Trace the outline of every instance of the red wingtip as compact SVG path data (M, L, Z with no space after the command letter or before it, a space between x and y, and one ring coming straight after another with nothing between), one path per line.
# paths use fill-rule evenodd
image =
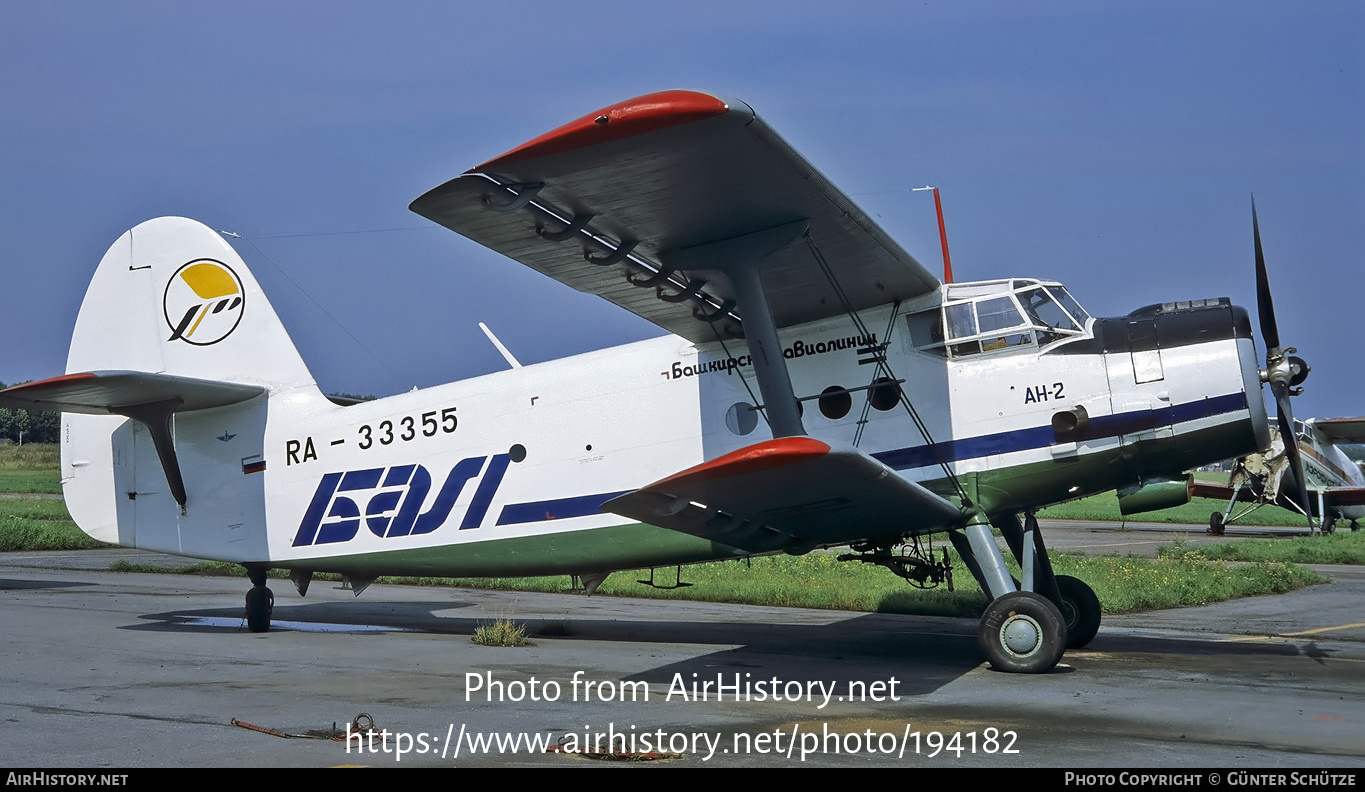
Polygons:
M742 448L680 472L649 486L659 486L676 479L688 478L697 481L736 476L761 472L802 462L828 454L832 450L828 444L808 437L788 437L767 441Z
M728 109L724 102L714 96L692 91L673 90L650 94L625 101L602 109L555 129L474 168L470 172L491 171L503 166L530 159L564 152L684 124L722 114Z
M90 372L83 372L63 375L46 379L16 385L0 391L2 393L18 394L28 390L36 389L78 381L97 378L97 374Z

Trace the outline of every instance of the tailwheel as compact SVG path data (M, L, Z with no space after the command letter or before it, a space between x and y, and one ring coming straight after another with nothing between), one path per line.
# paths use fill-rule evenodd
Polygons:
M1097 596L1087 584L1077 578L1059 574L1056 578L1061 599L1060 608L1067 634L1066 647L1072 649L1084 647L1095 637L1101 622L1101 606Z
M1053 668L1060 661L1067 644L1066 623L1057 607L1043 596L1032 592L1018 591L1005 594L990 603L982 616L978 631L978 640L991 665L998 670L1016 673L1043 673Z
M248 629L252 632L266 632L270 628L274 599L273 594L269 588L264 586L254 586L246 593L246 618Z
M1221 512L1213 512L1211 516L1208 531L1208 535L1219 536L1223 536L1225 532L1225 526L1224 517Z

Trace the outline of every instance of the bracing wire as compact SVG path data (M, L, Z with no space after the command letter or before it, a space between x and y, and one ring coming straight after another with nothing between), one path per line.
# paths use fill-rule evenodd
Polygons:
M833 289L858 332L865 337L869 335L866 325L858 314L809 230L804 235L818 265ZM940 448L933 439L927 427L906 395L902 393L901 402L918 430L930 448L937 462L955 489L965 505L970 502L965 489L945 459ZM876 369L873 380L879 372L895 382L897 378L890 367L885 354L878 353L876 357ZM890 330L888 330L885 343L889 343ZM893 311L892 320L894 322L896 311ZM862 424L860 422L859 437ZM897 303L896 310L900 309Z
M244 235L219 231L218 233L231 236L244 241L252 247L255 251L338 327L393 377L401 381L403 377L387 365L383 360L319 302L256 244L253 238ZM311 235L294 235L298 236L313 236Z

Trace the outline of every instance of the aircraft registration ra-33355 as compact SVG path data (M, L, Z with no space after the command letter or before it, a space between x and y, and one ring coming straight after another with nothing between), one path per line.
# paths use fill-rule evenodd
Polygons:
M5 390L0 404L63 411L62 476L68 508L84 532L119 545L243 563L252 578L245 614L251 630L267 630L274 602L264 577L270 568L289 569L301 595L314 571L341 572L358 591L379 575L579 575L591 591L609 572L850 546L845 559L878 564L920 586L944 582L950 569L927 540L943 532L991 600L978 629L989 663L1007 671L1043 672L1096 635L1101 605L1083 581L1053 574L1033 510L1049 504L1116 488L1125 512L1163 507L1189 498L1188 469L1268 447L1268 417L1260 385L1284 386L1291 374L1277 340L1261 368L1247 312L1225 298L1154 305L1117 318L1092 318L1058 282L1025 278L943 284L741 102L686 90L631 99L583 117L477 166L414 200L411 210L581 291L597 294L669 331L664 337L343 407L322 395L256 281L231 246L210 228L184 218L151 219L120 237L98 266L76 322L66 375ZM1020 561L1020 580L1012 578L991 526Z

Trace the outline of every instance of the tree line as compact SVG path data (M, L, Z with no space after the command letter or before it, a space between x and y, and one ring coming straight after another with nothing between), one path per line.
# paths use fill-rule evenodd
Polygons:
M55 443L59 441L60 431L60 413L49 411L33 411L16 408L0 408L0 442L7 440L18 443ZM0 381L0 390L7 386Z

